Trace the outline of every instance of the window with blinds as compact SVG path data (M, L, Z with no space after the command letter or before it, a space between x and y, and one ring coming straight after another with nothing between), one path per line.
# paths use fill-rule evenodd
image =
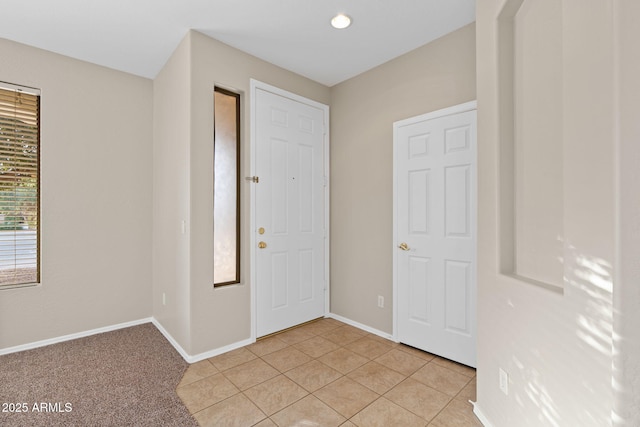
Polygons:
M0 289L4 288L39 283L39 186L40 94L38 90L0 82Z

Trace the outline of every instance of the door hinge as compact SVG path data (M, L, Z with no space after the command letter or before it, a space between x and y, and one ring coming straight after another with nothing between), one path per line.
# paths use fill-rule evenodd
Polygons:
M254 183L259 183L259 177L257 176L253 176L249 177L245 177L245 180L250 181Z
M328 179L327 176L322 177L324 178L324 187L327 187L328 183Z

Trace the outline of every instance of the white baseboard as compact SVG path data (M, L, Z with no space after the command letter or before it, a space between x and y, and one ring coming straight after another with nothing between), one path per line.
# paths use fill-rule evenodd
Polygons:
M117 330L152 322L153 318L146 318L137 320L104 327L76 333L53 338L34 342L16 346L0 349L0 355L4 355L33 349L50 345L76 339L98 334Z
M491 423L483 413L477 403L478 402L471 402L474 408L473 412L480 421L484 427L493 427L492 423Z
M228 345L195 355L189 355L166 330L154 317L152 322L165 337L174 347L183 358L186 361L191 364L240 348L255 342L251 338L233 343ZM332 313L328 313L325 317L332 318L365 331L393 341L392 335L367 326L363 324L354 321Z
M242 341L237 342L212 350L189 357L189 359L184 359L189 363L193 363L228 352L245 346L251 344L255 342L255 340L247 339Z
M329 313L326 317L332 318L341 322L345 323L349 325L381 337L389 340L394 341L393 336L390 334L383 332L360 323L338 315L333 313Z
M0 349L0 356L13 353L29 350L54 344L85 337L148 323L152 323L163 335L176 350L186 362L190 364L231 351L254 342L253 340L249 339L241 341L219 348L206 352L195 355L189 355L162 325L158 320L152 317L142 319L94 329L25 344L6 348Z
M188 354L172 336L161 324L157 319L153 317L151 321L153 324L162 334L169 342L180 355L183 359L189 363L190 356Z
M85 331L21 345L0 349L0 356L3 355L32 349L98 334L117 330L147 323L152 323L163 335L176 350L186 362L191 364L212 357L234 350L256 342L250 338L202 353L195 355L189 355L162 325L157 319L151 317ZM330 313L326 316L365 331L393 341L392 335L367 326L357 322L332 313Z
M225 353L255 342L254 340L249 339L237 342L232 344L195 355L189 355L171 335L161 324L156 318L152 318L152 322L156 327L183 358L188 363L192 364L203 360L212 357Z

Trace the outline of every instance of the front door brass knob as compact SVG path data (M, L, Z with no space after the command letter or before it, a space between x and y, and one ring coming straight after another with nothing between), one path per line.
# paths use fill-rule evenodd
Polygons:
M408 251L410 250L407 244L407 243L402 242L404 243L402 243L397 247L404 251Z
M258 244L258 247L261 249L263 249L267 247L267 246L266 242L262 241L261 240Z

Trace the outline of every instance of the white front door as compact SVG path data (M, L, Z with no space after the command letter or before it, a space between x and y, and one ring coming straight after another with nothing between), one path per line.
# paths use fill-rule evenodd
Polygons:
M259 180L255 185L255 279L257 322L256 326L257 338L325 315L325 269L326 265L325 226L325 194L326 188L325 165L325 130L326 110L315 103L280 95L259 87L254 89L255 174Z
M396 335L399 341L475 368L476 361L476 114L474 102L394 123L394 283L396 299Z

